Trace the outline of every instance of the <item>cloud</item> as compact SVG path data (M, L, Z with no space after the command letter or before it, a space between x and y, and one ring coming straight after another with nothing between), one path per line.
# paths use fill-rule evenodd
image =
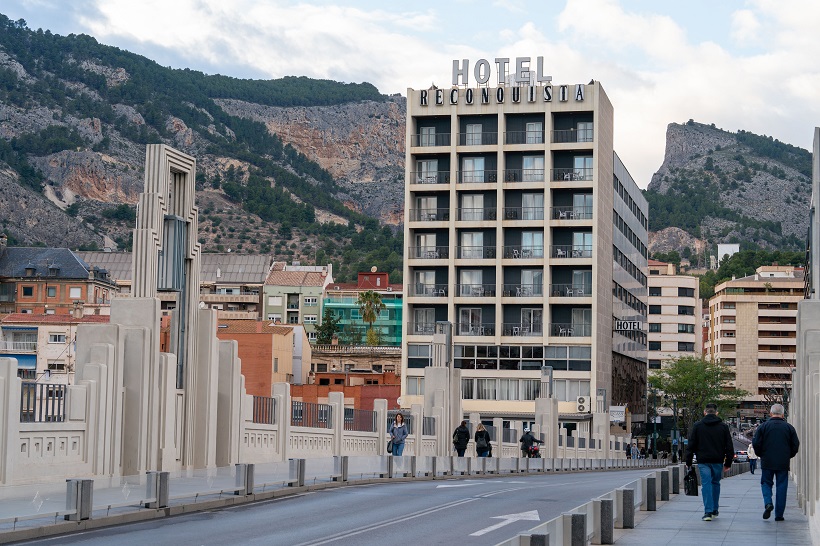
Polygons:
M746 45L756 43L761 37L759 32L760 28L760 24L755 15L751 10L737 10L732 15L732 29L731 34L736 43L742 45Z

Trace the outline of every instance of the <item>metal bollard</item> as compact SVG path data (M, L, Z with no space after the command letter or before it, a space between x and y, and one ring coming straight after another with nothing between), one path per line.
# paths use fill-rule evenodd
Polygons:
M387 455L387 471L386 476L382 476L382 477L393 478L394 468L394 457L391 455Z
M646 511L656 511L656 476L650 476L646 478Z
M291 459L292 464L291 469L294 470L295 476L294 475L295 480L289 484L290 486L303 487L305 486L306 467L306 463L305 459ZM293 467L295 464L295 470Z
M74 510L74 513L65 515L64 519L70 521L78 521L90 519L93 505L93 480L89 479L66 479L66 510Z
M680 494L680 480L681 482L680 476L681 472L680 466L677 465L672 467L672 494Z
M660 489L661 499L659 500L665 501L669 501L669 471L664 469L660 471L661 475L661 485Z

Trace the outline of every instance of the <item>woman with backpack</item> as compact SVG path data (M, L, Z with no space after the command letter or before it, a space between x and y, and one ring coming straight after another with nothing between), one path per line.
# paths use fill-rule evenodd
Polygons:
M408 430L406 425L405 425L403 416L401 413L397 413L393 423L389 431L391 436L392 448L392 456L401 456L402 454L406 439L408 435Z
M485 428L483 424L479 423L474 436L476 451L478 457L487 457L491 456L491 440L489 432Z
M463 420L458 428L456 428L453 434L453 444L458 456L463 457L465 453L470 437L469 429L467 427L467 421Z

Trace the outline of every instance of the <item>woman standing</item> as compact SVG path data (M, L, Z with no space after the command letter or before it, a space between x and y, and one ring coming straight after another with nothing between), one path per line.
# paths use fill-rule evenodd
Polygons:
M757 464L758 457L755 452L752 444L750 443L747 449L748 459L750 467L750 473L754 475Z
M463 457L470 438L469 431L467 427L467 422L463 420L458 428L456 428L453 434L453 444L458 456Z
M474 436L476 451L478 457L489 457L491 454L491 440L489 432L485 428L483 424L479 423Z
M397 413L389 432L390 432L392 444L392 456L401 456L405 444L405 440L408 435L407 425L405 425L403 416L401 413Z

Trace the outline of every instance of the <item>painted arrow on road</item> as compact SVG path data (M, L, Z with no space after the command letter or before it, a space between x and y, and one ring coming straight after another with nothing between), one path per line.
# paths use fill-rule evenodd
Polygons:
M516 521L540 521L540 518L536 509L531 511L515 514L496 516L491 519L502 519L503 521L473 533L469 536L480 536L500 528Z

